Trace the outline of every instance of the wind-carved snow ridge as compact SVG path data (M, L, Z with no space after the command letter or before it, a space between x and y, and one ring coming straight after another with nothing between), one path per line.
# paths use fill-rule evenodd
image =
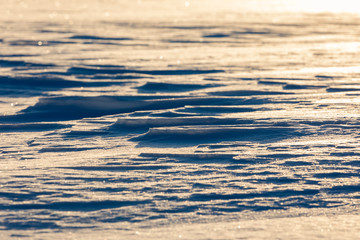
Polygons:
M165 83L147 82L147 83L140 87L138 87L139 92L145 92L143 93L152 92L176 92L189 91L213 87L222 86L218 84L208 84L204 85L196 84L181 84Z
M65 239L69 238L180 239L232 239L260 239L277 238L280 230L294 230L294 240L306 232L309 238L358 238L357 224L360 203L359 82L357 27L359 21L357 14L292 14L269 11L265 14L245 14L217 9L216 15L205 13L213 1L209 1L197 10L202 0L179 6L172 1L160 1L163 10L153 18L148 15L159 8L159 1L89 1L87 6L65 0L57 3L43 1L41 10L24 0L21 6L12 6L18 1L3 1L4 15L0 15L1 45L0 64L0 239L20 238ZM293 238L283 234L279 239ZM223 8L231 1L221 2ZM142 14L135 14L142 7Z
M234 140L243 141L275 141L284 138L291 138L297 136L296 129L292 128L274 127L248 127L226 126L219 125L217 126L202 126L196 127L192 126L170 127L152 128L145 134L131 139L134 141L151 141L167 143L171 142L180 146L183 144L193 144L195 145L206 142L214 142Z
M233 118L206 117L199 117L194 116L190 117L178 117L168 118L164 117L152 118L122 118L118 119L116 123L113 126L119 129L127 130L134 129L147 129L155 127L173 126L192 125L229 125L238 124L251 123L251 120L244 120Z
M53 97L41 98L36 104L25 109L13 116L8 116L0 117L0 120L6 121L7 120L17 119L41 121L48 120L63 120L80 119L86 117L98 117L106 115L125 113L131 113L137 111L142 111L151 110L151 111L176 108L188 106L215 105L235 105L237 104L242 105L250 103L254 104L258 104L266 102L277 102L282 103L282 101L276 101L268 99L244 99L213 97L163 96L95 96L89 97L77 96Z

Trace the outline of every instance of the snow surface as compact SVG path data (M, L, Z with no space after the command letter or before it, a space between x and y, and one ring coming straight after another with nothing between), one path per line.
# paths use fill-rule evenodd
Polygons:
M358 14L333 12L319 13L289 10L291 3L281 10L282 1L220 1L186 1L170 0L126 1L104 0L78 1L12 0L2 4L0 19L0 138L0 239L359 239L360 167L359 120L360 86Z

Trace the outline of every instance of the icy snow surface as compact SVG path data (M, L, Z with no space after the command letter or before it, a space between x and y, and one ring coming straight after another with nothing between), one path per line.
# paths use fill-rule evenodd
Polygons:
M0 137L0 239L298 239L359 239L360 165L359 120L360 116L359 15L355 13L284 11L278 5L280 1L214 1L143 0L135 1L98 0L82 1L11 0L2 2L0 18Z

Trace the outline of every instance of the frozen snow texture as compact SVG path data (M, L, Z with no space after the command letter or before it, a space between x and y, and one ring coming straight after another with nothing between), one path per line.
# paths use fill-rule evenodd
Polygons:
M190 1L187 7L175 1L80 1L33 1L8 1L3 7L6 13L0 16L1 44L0 65L0 174L0 238L61 239L99 238L154 239L218 239L224 238L267 239L272 236L282 239L311 238L356 238L360 196L359 105L360 101L358 60L359 50L356 28L360 16L354 14L262 13L233 11L230 0L219 8L214 7L215 1L210 1L202 8L197 8L202 1ZM133 10L150 9L154 10L133 14ZM156 18L150 15L163 12Z

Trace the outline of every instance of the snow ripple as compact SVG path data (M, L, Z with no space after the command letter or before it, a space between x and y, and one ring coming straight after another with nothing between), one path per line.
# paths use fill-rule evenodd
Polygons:
M354 42L354 27L359 20L353 15L344 18L333 15L308 15L297 18L280 14L278 22L266 15L238 15L215 19L201 15L202 21L140 21L94 18L93 22L76 20L75 14L68 21L61 18L48 19L51 14L46 13L46 21L20 20L0 21L2 52L0 56L0 135L2 140L0 150L1 177L0 184L0 229L16 236L41 237L47 231L52 234L83 229L92 233L116 229L122 233L181 223L213 222L249 219L266 220L284 217L313 216L350 213L357 214L360 196L359 126L359 75L356 69L358 43ZM339 60L344 68L338 68Z

